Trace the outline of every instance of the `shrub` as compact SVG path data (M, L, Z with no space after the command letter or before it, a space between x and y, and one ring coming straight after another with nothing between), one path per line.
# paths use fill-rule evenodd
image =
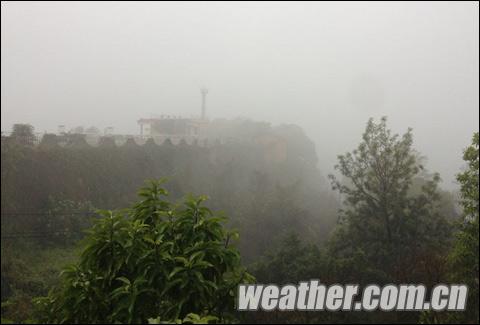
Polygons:
M150 319L172 320L183 319L193 312L200 317L208 315L210 320L228 321L232 315L236 285L254 280L241 265L239 252L231 245L231 239L239 236L235 232L226 232L221 223L223 218L216 216L202 204L206 197L188 197L181 205L174 205L164 199L168 194L161 186L161 182L152 181L150 185L140 190L141 201L129 209L121 211L99 211L103 217L97 220L84 241L84 248L79 262L63 270L61 284L52 290L47 297L35 299L39 321L58 323L145 323Z

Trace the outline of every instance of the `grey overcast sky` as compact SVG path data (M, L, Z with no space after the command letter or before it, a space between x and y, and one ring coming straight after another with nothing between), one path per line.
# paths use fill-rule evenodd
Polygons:
M428 157L427 168L441 173L444 188L455 188L454 175L462 165L461 153L479 126L479 8L478 2L338 3L285 2L228 3L191 2L173 3L132 2L70 3L54 2L38 3L6 1L1 7L1 129L8 132L13 123L31 123L38 132L55 131L60 123L70 128L80 125L103 128L112 125L117 133L138 133L137 119L155 114L198 115L200 111L200 87L205 84L210 90L207 100L207 113L210 118L246 117L278 124L291 123L300 125L316 144L320 167L323 173L331 172L337 155L353 149L358 143L368 117L388 116L390 125L397 133L413 127L416 148Z

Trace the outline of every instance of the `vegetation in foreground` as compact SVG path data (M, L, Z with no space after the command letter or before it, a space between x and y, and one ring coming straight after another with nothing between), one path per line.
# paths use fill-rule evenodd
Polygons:
M190 197L180 206L173 205L164 198L168 193L158 182L153 182L139 192L141 199L132 209L116 212L102 211L103 217L96 222L85 239L84 248L79 262L63 271L61 283L46 297L35 300L39 308L37 315L40 321L50 323L144 323L148 321L193 318L223 321L230 320L234 305L235 289L239 283L244 283L254 280L240 264L240 254L231 244L237 233L226 231L221 224L222 218L216 216L207 208L201 205L206 197Z
M445 197L438 188L439 176L425 172L417 153L412 149L412 131L400 136L391 133L384 119L377 123L369 121L358 149L339 157L338 170L343 178L331 177L333 187L341 192L344 199L335 231L324 245L306 241L293 234L278 244L270 245L268 257L258 259L249 269L259 283L290 283L317 277L325 283L423 283L431 285L441 282L467 283L470 289L467 312L421 313L417 312L333 313L280 312L235 314L233 310L235 289L238 283L255 280L240 264L240 255L232 243L236 235L225 230L216 216L202 204L204 197L189 197L179 206L165 200L166 190L155 182L140 191L141 201L130 209L114 212L104 210L83 242L79 261L63 271L61 280L47 296L35 300L37 311L30 317L41 322L70 323L103 322L139 323L184 322L191 323L244 321L262 323L337 323L369 322L398 323L478 323L478 241L478 132L474 136L472 144L465 150L464 158L469 166L457 176L461 187L462 218L457 219L445 205ZM2 305L2 311L13 307Z

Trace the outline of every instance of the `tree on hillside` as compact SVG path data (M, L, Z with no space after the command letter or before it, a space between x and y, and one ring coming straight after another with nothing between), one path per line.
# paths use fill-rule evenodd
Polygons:
M451 265L452 275L452 280L461 283L466 283L469 287L469 292L467 312L461 314L457 313L454 317L463 322L479 322L479 133L475 133L472 140L472 144L465 150L463 158L468 164L467 169L457 175L457 179L461 186L461 204L463 208L464 216L453 250L449 256Z
M84 134L85 130L83 126L78 126L76 127L72 129L71 129L70 133L75 134Z
M16 143L28 146L33 146L33 145L35 141L34 128L32 125L28 124L14 124L12 130L11 137Z
M96 127L94 126L92 126L85 129L85 131L86 134L94 135L98 135L100 134L100 130Z
M384 280L422 281L426 282L435 280L425 278L430 272L416 270L421 264L431 268L434 275L443 270L442 245L446 245L449 231L448 224L439 212L437 184L440 180L438 174L425 181L420 190L412 193L412 182L423 169L417 154L412 147L413 140L411 128L401 137L387 128L387 120L384 116L378 124L370 118L360 144L353 152L338 156L339 164L335 167L343 176L342 181L330 174L334 190L339 190L344 197L343 208L340 212L340 225L331 243L332 252L341 259L359 254L366 257L372 267L384 273ZM379 273L378 282L383 277Z
M190 318L226 321L234 307L235 290L238 284L254 280L241 266L239 252L231 245L236 233L227 232L221 225L222 218L215 217L211 211L202 205L205 197L188 198L181 206L176 206L162 198L168 194L157 181L139 191L141 199L132 209L122 212L103 211L103 217L94 225L85 241L85 246L78 264L64 269L61 284L50 293L48 297L38 299L40 321L51 323L146 323L149 319L154 323Z

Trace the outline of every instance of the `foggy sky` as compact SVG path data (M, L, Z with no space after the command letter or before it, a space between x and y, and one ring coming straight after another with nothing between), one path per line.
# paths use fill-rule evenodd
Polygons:
M65 124L68 129L79 125L100 127L113 126L118 133L138 134L138 118L164 114L188 116L200 114L200 86L207 86L210 90L207 99L207 115L211 118L231 118L242 116L275 124L298 123L315 142L321 170L325 174L332 171L337 155L353 149L359 142L368 118L386 115L393 130L402 133L409 127L413 127L415 147L428 157L427 168L441 173L444 188L455 188L454 175L462 165L462 149L470 143L471 136L479 127L479 18L478 3L265 3L25 3L1 2L1 130L10 131L12 123L30 123L40 132L56 132L58 124Z

